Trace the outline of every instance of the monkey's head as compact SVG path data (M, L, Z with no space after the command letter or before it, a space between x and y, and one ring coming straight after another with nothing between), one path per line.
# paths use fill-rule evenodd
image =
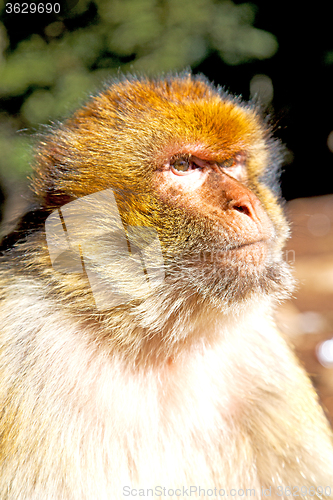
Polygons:
M157 235L163 260L163 281L153 288L151 295L175 310L187 300L206 302L226 310L261 297L282 297L291 281L288 269L282 258L282 247L289 232L278 199L277 172L281 158L279 143L272 138L270 129L254 106L246 104L210 84L203 78L186 74L161 80L125 79L112 85L76 112L74 116L45 137L37 152L36 171L33 188L39 203L50 211L74 205L76 200L90 199L94 206L93 227L102 229L103 236L96 235L92 257L94 271L105 285L116 270L105 264L110 242L114 235L115 216L108 218L110 204L104 203L102 195L94 199L95 194L111 190L119 213L118 230L129 235L132 228L147 228ZM130 271L118 261L117 274L127 276ZM83 240L87 224L77 219ZM126 251L130 251L131 239L129 238Z

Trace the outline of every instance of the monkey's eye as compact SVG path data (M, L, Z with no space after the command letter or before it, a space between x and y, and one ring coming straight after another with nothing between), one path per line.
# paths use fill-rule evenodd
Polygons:
M180 157L175 159L170 163L171 169L172 172L177 175L186 175L191 173L201 167L199 167L192 161L189 158L185 157Z
M190 168L190 162L188 158L176 158L171 164L171 168L177 172L178 173L183 173L187 172Z
M235 163L236 160L233 157L228 159L220 163L220 167L223 168L228 168L232 167Z
M247 178L246 165L246 156L244 152L239 152L233 156L217 164L221 171L230 176L241 182L245 182Z

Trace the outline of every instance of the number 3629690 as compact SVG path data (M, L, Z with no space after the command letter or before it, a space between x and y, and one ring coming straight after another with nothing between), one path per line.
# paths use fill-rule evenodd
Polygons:
M59 14L61 9L60 3L40 3L42 2L36 3L25 3L19 4L21 3L6 3L6 14L32 14L36 13L43 14L43 13L50 14L52 13Z

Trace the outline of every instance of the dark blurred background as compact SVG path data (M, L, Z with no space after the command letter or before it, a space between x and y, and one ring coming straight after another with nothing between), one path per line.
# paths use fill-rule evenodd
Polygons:
M286 258L293 266L299 282L295 297L280 308L278 315L280 327L291 340L314 382L326 409L333 416L333 184L333 3L320 1L305 3L282 0L258 0L248 3L224 0L53 0L43 4L0 0L0 215L9 221L24 208L34 136L48 124L64 118L92 93L98 91L104 81L125 71L153 75L190 68L195 73L202 72L217 84L247 99L256 96L261 102L264 112L270 115L277 136L287 145L282 177L282 190L287 203L288 216L292 224L293 236L288 244Z

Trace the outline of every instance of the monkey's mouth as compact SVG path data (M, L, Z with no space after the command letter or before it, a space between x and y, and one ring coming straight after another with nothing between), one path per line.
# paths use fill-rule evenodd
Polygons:
M267 240L261 239L256 241L235 245L225 248L220 247L214 250L201 251L198 260L201 264L209 264L219 266L217 267L229 266L233 264L237 265L241 264L246 265L257 266L264 263L267 257L268 249Z
M256 246L267 245L267 240L263 239L262 239L254 241L232 246L231 248L228 248L224 251L232 251L241 249L249 247Z

